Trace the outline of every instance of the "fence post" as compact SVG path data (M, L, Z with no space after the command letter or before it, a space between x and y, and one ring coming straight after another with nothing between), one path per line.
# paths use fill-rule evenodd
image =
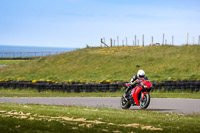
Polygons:
M153 35L152 38L152 42L151 46L153 46Z
M165 35L163 32L163 41L162 45L164 45Z
M110 38L110 47L112 47L112 38Z
M135 34L135 46L137 46L137 43L136 45L137 41L136 36Z
M172 36L172 45L174 45L174 36Z
M199 34L199 39L198 43L200 46L200 36Z
M128 46L127 41L127 36L126 39L126 46Z
M144 33L143 36L143 42L142 46L144 47Z
M117 44L119 47L119 36L117 36Z
M189 41L189 33L187 33L187 41L186 45L188 45L189 44L188 39Z
M101 42L100 47L102 48L103 39L101 37Z
M194 35L193 37L193 46L194 44Z

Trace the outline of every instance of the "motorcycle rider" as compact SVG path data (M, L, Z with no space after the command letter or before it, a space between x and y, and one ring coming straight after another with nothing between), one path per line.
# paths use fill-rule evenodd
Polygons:
M144 78L147 79L149 78L145 77L145 73L144 70L138 70L137 74L133 76L133 77L130 82L132 84L130 85L126 88L125 93L126 94L125 97L129 96L128 95L127 93L130 89L135 87L138 83L139 82L133 82L137 80L137 79L140 80L143 78L144 80Z

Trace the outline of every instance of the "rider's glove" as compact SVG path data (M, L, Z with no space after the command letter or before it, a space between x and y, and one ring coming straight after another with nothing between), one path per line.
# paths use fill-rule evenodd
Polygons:
M143 88L146 89L147 89L147 87L143 82L142 84Z
M145 85L143 85L144 89L147 89L147 86Z

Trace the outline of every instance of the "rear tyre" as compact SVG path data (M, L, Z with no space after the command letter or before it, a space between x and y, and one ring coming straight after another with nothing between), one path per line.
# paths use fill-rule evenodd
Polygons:
M144 96L144 100L141 96L140 101L140 107L141 109L145 109L149 106L150 102L150 97L149 93L145 93Z
M122 109L129 109L131 105L131 104L128 100L124 98L124 96L121 97L120 105Z

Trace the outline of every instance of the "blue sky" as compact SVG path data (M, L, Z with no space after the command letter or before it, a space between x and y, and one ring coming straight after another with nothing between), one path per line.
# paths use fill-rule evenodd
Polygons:
M59 47L77 47L81 48L86 46L87 43L90 46L100 46L100 37L105 37L106 43L109 43L110 38L116 39L118 35L120 44L127 36L128 40L128 44L133 45L134 36L137 35L137 39L139 39L141 44L142 35L145 34L145 45L151 44L151 36L154 36L154 42L162 43L162 34L164 33L168 43L171 43L172 34L174 37L174 44L179 45L186 43L186 39L187 31L189 34L189 42L192 43L194 38L196 43L198 43L198 37L200 34L200 0L0 0L0 45L42 46Z

